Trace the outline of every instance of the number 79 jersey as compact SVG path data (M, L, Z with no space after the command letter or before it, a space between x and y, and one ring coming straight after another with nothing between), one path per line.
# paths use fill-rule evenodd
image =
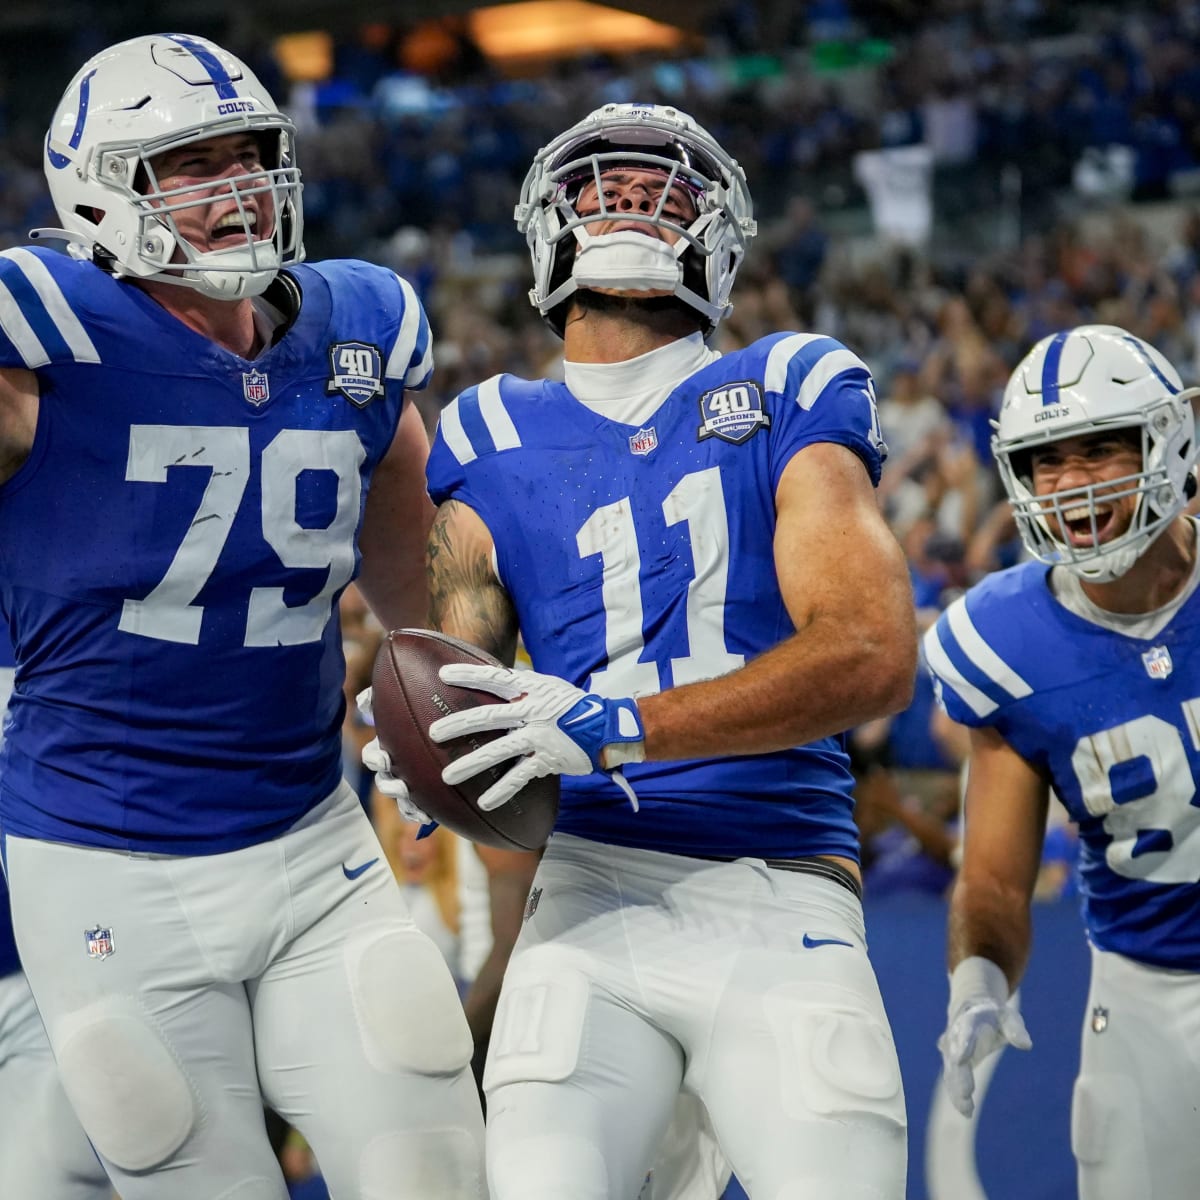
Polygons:
M0 775L0 823L7 833L108 847L190 855L230 850L276 836L331 792L340 780L344 665L335 603L359 567L356 540L372 472L393 441L407 387L423 387L431 368L429 328L413 290L392 272L365 263L334 262L288 269L302 299L292 326L257 358L246 361L187 328L137 287L114 279L93 265L48 251L20 249L0 254L0 365L35 371L41 395L37 433L28 461L0 490L0 605L13 634L18 664Z
M643 425L628 425L599 415L577 400L563 383L498 376L461 394L443 413L428 465L430 492L436 502L458 499L480 515L493 537L498 575L515 605L523 641L535 668L605 696L639 696L730 673L795 632L775 579L775 491L792 455L815 442L838 442L859 456L877 482L882 454L869 375L862 361L830 337L780 333L711 362L682 381ZM842 738L836 737L770 755L631 765L623 769L641 804L636 814L607 774L564 778L559 830L598 841L691 855L785 857L824 853L857 858L857 837L851 814L851 780Z
M1094 945L1156 966L1193 971L1200 969L1200 810L1197 793L1200 757L1200 590L1192 594L1160 633L1147 641L1087 622L1060 604L1049 590L1046 565L1029 563L989 576L952 604L925 636L923 647L943 704L952 719L969 726L989 726L1047 778L1080 830L1080 881L1086 927ZM1003 805L1005 796L997 795L981 802Z

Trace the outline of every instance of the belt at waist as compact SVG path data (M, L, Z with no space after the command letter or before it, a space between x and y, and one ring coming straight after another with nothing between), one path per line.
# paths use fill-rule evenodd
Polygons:
M849 870L837 863L825 858L809 856L789 859L767 858L762 860L768 868L816 875L830 880L844 887L853 893L857 899L862 900L862 888L858 880ZM726 856L688 855L708 861L732 862L743 856Z

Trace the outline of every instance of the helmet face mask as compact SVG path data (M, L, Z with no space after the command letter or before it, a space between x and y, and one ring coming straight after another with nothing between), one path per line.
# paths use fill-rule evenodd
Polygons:
M300 173L294 162L294 128L248 68L211 42L183 35L156 35L123 42L94 57L78 72L60 102L46 140L45 174L64 230L34 232L67 237L76 256L98 258L118 275L178 284L218 299L236 299L261 293L285 264L303 260ZM153 161L182 145L240 134L252 134L263 152L262 164L239 174L226 173L163 191ZM180 233L179 217L232 200L243 234L230 246L200 251ZM259 230L257 221L269 216L270 224Z
M608 104L556 138L538 153L525 180L514 217L530 248L535 275L530 301L561 336L568 298L581 287L602 287L676 297L698 313L709 333L732 307L728 297L738 268L756 228L744 172L706 131L674 108L636 104ZM603 177L618 167L663 176L664 184L653 212L616 211L605 204ZM618 219L624 224L646 225L670 238L648 238L634 230L598 235L590 231L597 223ZM673 194L681 188L691 198L695 213L687 220L667 211ZM577 203L592 183L598 204L581 214Z
M1064 566L1087 582L1104 583L1123 576L1184 508L1195 485L1191 478L1196 452L1196 424L1191 402L1195 389L1185 391L1176 371L1156 349L1116 326L1083 326L1041 340L1018 367L1008 384L991 446L1025 547L1036 560ZM1140 449L1138 469L1132 473L1038 496L1029 465L1036 450L1064 439L1125 432ZM1113 505L1133 508L1127 527L1114 536L1101 540ZM1073 521L1088 520L1084 538L1073 540L1065 534L1068 513Z

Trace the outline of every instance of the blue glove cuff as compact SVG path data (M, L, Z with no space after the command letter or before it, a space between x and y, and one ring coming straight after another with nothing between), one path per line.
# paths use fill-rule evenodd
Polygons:
M601 764L601 754L606 747L618 744L641 744L644 740L644 729L636 703L632 698L608 699L589 693L583 697L557 721L558 727L588 755L595 770L606 770ZM641 761L641 755L626 754L620 761Z

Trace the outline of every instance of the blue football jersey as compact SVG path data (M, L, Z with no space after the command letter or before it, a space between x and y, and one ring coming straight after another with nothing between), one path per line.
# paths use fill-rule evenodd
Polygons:
M1029 563L990 575L951 605L925 637L924 651L948 714L968 726L992 726L1016 752L1045 774L1080 830L1080 885L1087 929L1093 944L1151 964L1193 971L1200 969L1200 810L1197 803L1200 747L1200 592L1192 595L1158 636L1147 640L1119 634L1082 619L1057 601L1049 589L1046 565Z
M462 393L442 414L427 473L433 500L459 499L481 516L494 538L498 573L515 606L524 643L535 668L606 696L637 696L729 673L794 633L774 571L775 490L792 455L815 441L840 443L859 455L877 482L882 452L869 373L859 359L830 337L781 333L713 361L680 383L644 425L632 426L598 415L577 400L563 383L498 376ZM622 769L641 802L636 814L607 774L564 778L558 830L598 841L692 855L798 856L824 853L858 858L858 841L851 813L851 777L842 737L768 755L632 765Z
M0 823L8 833L98 846L195 855L233 849L276 836L336 787L340 778L343 664L336 604L358 567L356 539L373 470L394 438L406 388L424 386L432 366L428 323L410 286L386 269L351 261L288 268L303 300L292 326L255 360L244 360L187 328L141 290L92 266L49 251L21 249L0 253L0 365L35 370L42 398L32 455L0 492L0 604L15 638L17 673L0 773Z

